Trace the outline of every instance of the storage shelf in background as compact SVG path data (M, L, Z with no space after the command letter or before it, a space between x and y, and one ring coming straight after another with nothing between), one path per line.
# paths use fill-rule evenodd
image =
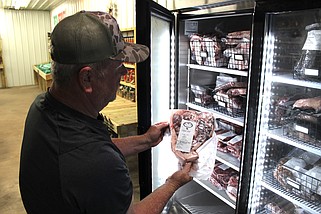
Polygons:
M120 81L120 84L126 86L133 88L137 88L136 87L134 84L123 81Z
M231 69L226 68L214 67L200 65L194 64L188 64L186 65L190 68L202 70L214 72L221 73L230 74L234 75L243 76L247 77L248 75L248 71L244 71Z
M186 103L186 104L189 108L194 109L200 111L204 111L213 113L217 118L221 118L226 120L235 124L243 127L244 125L244 117L232 117L217 111L210 109L202 107L203 106L196 105L192 103Z
M294 79L292 74L282 74L284 75L279 75L273 76L273 82L279 83L283 83L298 86L307 87L317 89L321 89L321 82L316 82L304 80L296 79Z
M127 63L123 63L123 65L127 68L131 69L135 69L136 68L135 64Z
M281 127L280 129L278 129L270 130L267 135L267 136L271 138L293 146L304 150L315 154L321 156L321 148L315 147L317 146L310 145L302 141L296 140L294 140L288 137L283 135L283 131Z
M226 165L239 172L240 162L238 159L227 153L222 152L217 150L216 159L222 163Z

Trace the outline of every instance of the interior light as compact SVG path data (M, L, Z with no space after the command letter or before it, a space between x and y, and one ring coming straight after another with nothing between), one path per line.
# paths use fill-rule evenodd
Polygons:
M3 7L6 8L10 9L14 9L18 10L22 8L26 8L29 4L31 0L2 0L3 3Z

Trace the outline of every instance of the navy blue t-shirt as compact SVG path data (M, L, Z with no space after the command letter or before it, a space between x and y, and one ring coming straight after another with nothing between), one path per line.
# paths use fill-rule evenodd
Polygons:
M21 153L19 183L23 203L28 213L33 214L75 214L81 213L92 214L110 214L126 213L131 203L133 191L128 169L124 157L118 148L112 143L106 126L101 117L94 119L72 109L54 99L48 91L44 94L39 95L31 106L26 119Z

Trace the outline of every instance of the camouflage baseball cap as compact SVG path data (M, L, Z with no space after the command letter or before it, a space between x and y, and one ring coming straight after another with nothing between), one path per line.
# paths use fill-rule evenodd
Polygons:
M117 23L116 19L109 14L104 12L81 11L71 16L67 17L57 24L51 35L51 56L54 61L64 64L82 64L98 62L107 58L120 61L137 63L145 60L149 55L149 50L147 46L132 43L128 43L123 40L122 34Z

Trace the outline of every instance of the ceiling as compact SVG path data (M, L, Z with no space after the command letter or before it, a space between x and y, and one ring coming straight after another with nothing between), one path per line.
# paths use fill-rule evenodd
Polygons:
M45 10L49 11L53 9L61 4L67 0L31 0L27 7L21 9L34 10ZM14 2L16 0L7 1L9 0L0 0L0 8L3 8L12 9L14 8L6 7L6 4L8 4L10 5L10 2ZM5 3L5 2L9 2L9 3Z

